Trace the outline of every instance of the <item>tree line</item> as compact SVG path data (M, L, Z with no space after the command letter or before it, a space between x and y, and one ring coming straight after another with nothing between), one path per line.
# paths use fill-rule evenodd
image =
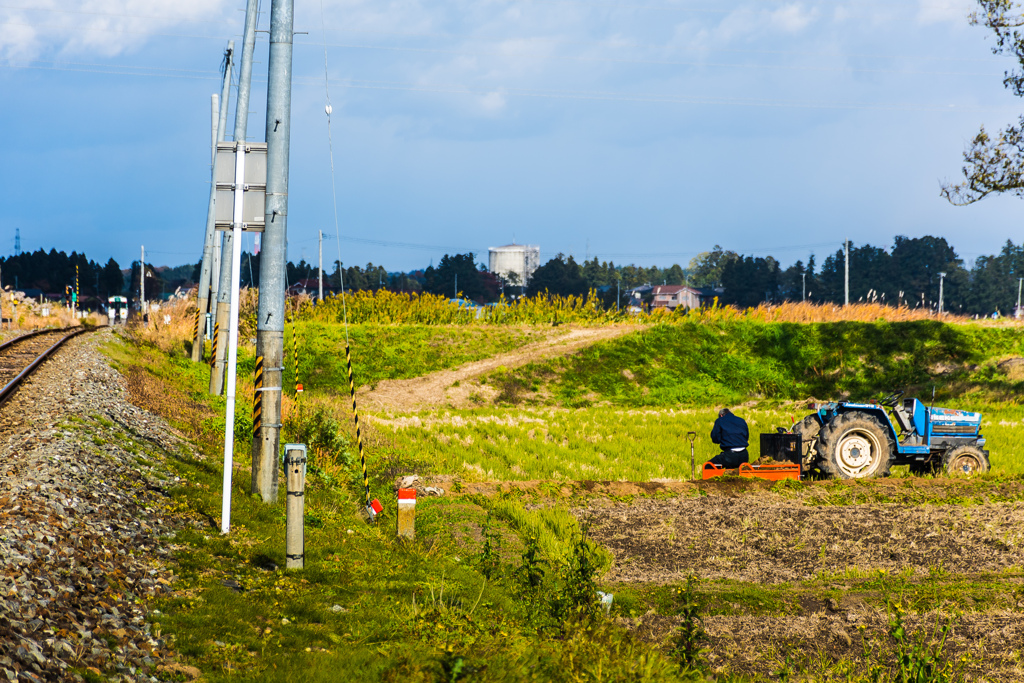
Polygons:
M841 246L819 264L814 254L785 268L772 256L745 255L717 246L692 258L686 267L676 264L667 267L620 265L594 257L579 264L572 255L557 254L537 269L526 284L491 272L472 253L443 255L438 264L410 272L393 272L378 264L347 265L335 260L329 273L325 269L324 282L327 291L339 292L343 280L346 289L424 292L488 303L504 297L548 293L566 296L597 292L606 307L625 302L629 290L645 284L685 285L704 290L724 304L745 307L788 301L840 304L844 302L846 259ZM850 302L871 301L897 306L937 308L940 276L943 272L943 304L946 311L971 315L1010 314L1017 301L1019 281L1024 275L1024 246L1008 241L998 254L978 257L969 268L944 238L897 236L889 249L868 244L850 245ZM0 258L0 281L3 285L63 295L65 286L74 287L76 265L81 296L138 295L139 261L123 271L112 257L104 266L75 251L69 254L51 249ZM200 262L174 268L146 268L146 298L160 298L180 287L194 286L199 280ZM316 290L317 266L303 261L287 263L288 284ZM259 286L259 254L244 253L241 265L241 283L247 287Z

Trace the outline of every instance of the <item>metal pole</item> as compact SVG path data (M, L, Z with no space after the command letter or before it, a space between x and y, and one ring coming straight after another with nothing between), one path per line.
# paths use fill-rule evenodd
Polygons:
M696 433L690 430L687 434L687 438L690 442L691 450L691 480L695 480L695 457L694 442L696 435Z
M226 123L227 104L230 88L231 60L234 48L234 41L229 41L225 59L225 67L221 97L214 96L214 107L217 111L211 170L211 182L206 230L205 236L198 294L198 309L201 316L205 316L210 308L210 298L214 269L214 247L216 234L215 227L216 169L216 143L224 139ZM202 358L205 334L205 325L200 325L199 332L193 341L192 360L197 362Z
M240 275L241 237L243 214L243 204L245 153L245 141L236 142L235 161L235 184L232 229L234 233L233 247L230 259L234 265L230 284L233 294L231 298L229 312L228 366L226 396L225 421L224 460L222 502L222 518L221 531L226 534L230 528L231 487L232 480L235 417L236 381L239 302L238 294Z
M323 254L322 250L323 234L322 230L317 232L319 237L318 244L318 273L319 277L318 288L318 301L323 302Z
M806 301L806 273L802 273L802 301Z
M938 312L941 317L943 310L943 289L944 279L947 273L943 272L939 272L940 280L940 287L938 308Z
M271 15L266 131L267 153L267 181L265 211L265 230L262 241L257 329L257 356L264 359L264 381L262 401L262 419L259 432L254 435L252 465L252 493L259 492L265 502L276 502L278 490L278 455L280 443L286 264L292 57L294 0L272 0Z
M845 273L844 306L849 306L849 241L847 238L844 242L845 256L844 263L845 261Z
M145 255L144 244L141 248L140 271L140 315L142 315L144 323L149 321L146 321L145 290Z
M257 0L248 0L246 11L244 37L240 65L233 138L237 142L246 142L252 66L257 18ZM218 273L219 283L217 294L215 320L225 320L229 314L230 302L235 293L228 286L233 280L232 268L236 267L232 258L224 258L223 254L233 253L234 230L223 234L223 250ZM223 391L227 339L222 334L213 350L214 362L211 368L209 392L214 395L221 395Z
M1019 278L1018 296L1017 305L1017 309L1015 313L1016 317L1020 317L1024 314L1021 310L1021 297L1022 287L1024 287L1024 278Z

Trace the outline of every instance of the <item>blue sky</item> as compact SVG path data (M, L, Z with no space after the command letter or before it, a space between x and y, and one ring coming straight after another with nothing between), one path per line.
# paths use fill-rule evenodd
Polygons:
M455 251L477 251L514 241L541 245L542 262L558 252L637 264L680 265L716 244L744 253L772 254L785 263L835 252L844 238L888 247L896 234L945 236L967 260L997 251L1007 239L1021 242L1019 200L998 196L969 207L953 207L939 197L939 182L958 179L962 149L983 123L992 131L1014 120L1024 108L1000 83L1012 60L990 54L990 35L966 21L972 5L964 0L718 0L328 0L296 3L296 35L288 257L316 259L316 230L335 235L327 136L324 45L327 53L341 240L325 241L325 258L410 270ZM195 261L201 253L209 180L210 95L218 90L218 66L228 39L241 40L244 0L0 0L0 126L4 132L0 179L8 201L0 215L0 254L12 254L17 227L25 250L52 247L130 263L143 243L157 265ZM249 138L263 140L267 44L265 32L258 37ZM260 29L269 25L270 0L263 0Z

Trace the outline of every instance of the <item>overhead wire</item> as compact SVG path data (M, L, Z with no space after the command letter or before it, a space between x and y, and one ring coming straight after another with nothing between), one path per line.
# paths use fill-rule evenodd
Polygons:
M351 357L347 300L344 284L344 273L341 266L340 223L338 215L338 209L335 166L333 151L333 140L331 123L332 107L330 95L330 85L323 0L320 0L320 10L322 27L325 43L323 51L324 62L325 111L327 118L327 132L331 174L331 184L335 227L338 252L338 270L342 301L346 348L345 346L347 368L357 445L362 469L364 489L364 503L368 516L373 520L370 486L359 421Z

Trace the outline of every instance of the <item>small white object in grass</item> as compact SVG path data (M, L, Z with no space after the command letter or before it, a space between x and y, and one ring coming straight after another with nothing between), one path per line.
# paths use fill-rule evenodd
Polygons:
M601 591L597 591L598 595L600 599L600 602L606 614L609 614L613 603L614 595L610 593L606 593Z
M287 625L291 623L287 618L282 618L281 623L283 625Z
M347 534L350 535L354 534L354 531L351 529L347 529Z

